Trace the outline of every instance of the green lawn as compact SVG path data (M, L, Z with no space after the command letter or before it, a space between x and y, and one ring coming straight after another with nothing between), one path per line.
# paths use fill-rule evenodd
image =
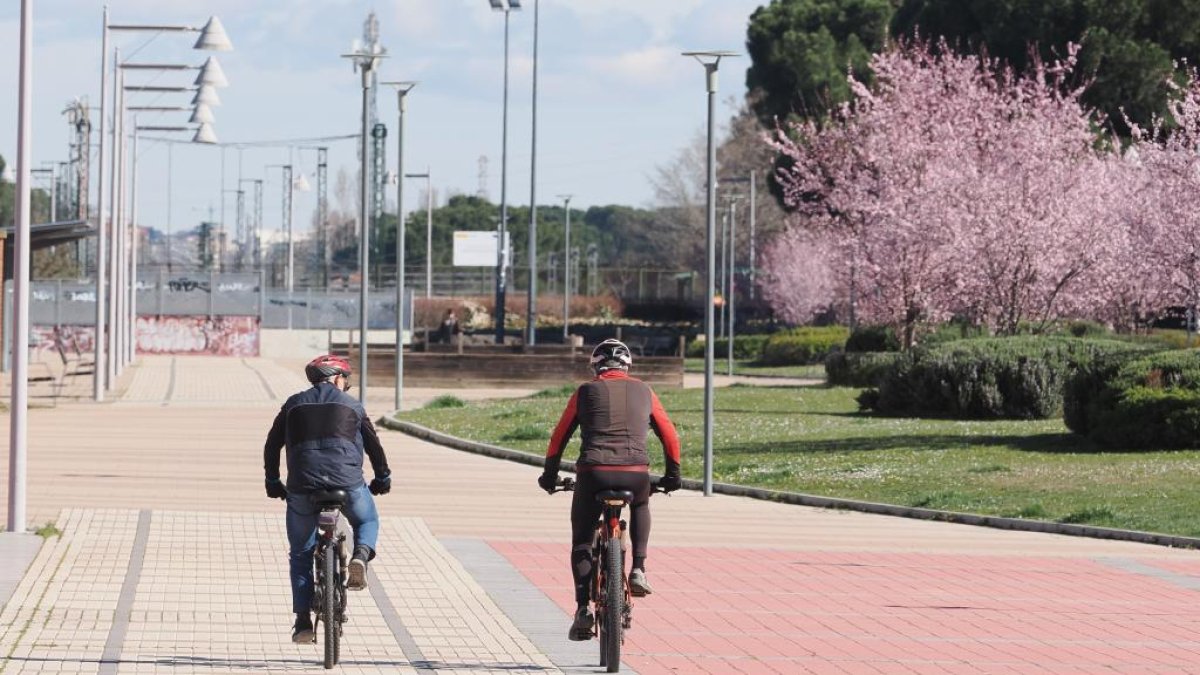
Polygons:
M828 496L975 513L1098 525L1200 537L1200 490L1196 489L1200 452L1102 452L1067 431L1061 421L991 422L881 418L858 414L854 400L858 389L811 387L766 388L734 387L716 391L715 480ZM559 391L555 396L479 403L460 408L422 410L403 414L403 418L458 436L541 454L567 396ZM684 444L684 475L698 479L702 473L702 390L663 390L658 393L678 427ZM578 435L566 455L577 456Z
M824 366L820 364L814 365L788 366L766 366L758 365L752 360L734 360L734 374L748 376L796 378L824 380L826 376ZM686 358L685 363L685 372L700 373L704 371L704 358ZM727 360L719 357L715 362L715 374L724 375L728 373Z

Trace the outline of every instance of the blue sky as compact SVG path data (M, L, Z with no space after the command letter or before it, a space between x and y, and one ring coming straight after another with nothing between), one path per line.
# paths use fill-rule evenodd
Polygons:
M489 157L488 192L498 202L500 189L503 18L483 0L111 0L110 22L202 24L211 13L220 16L237 50L217 55L232 86L222 91L214 128L223 143L350 134L358 131L360 79L340 56L361 33L363 19L372 8L380 16L382 41L390 54L381 71L382 80L420 80L410 99L406 138L406 171L416 172L430 166L438 193L477 191L480 156ZM648 178L656 166L668 162L704 128L705 95L702 67L678 54L685 49L721 48L743 52L747 18L764 0L541 0L538 123L538 202L550 204L559 193L572 193L578 206L613 203L648 205L654 200ZM72 99L83 94L98 105L102 3L82 0L36 0L35 5L34 162L66 159L67 125L59 111ZM533 0L526 0L526 10L512 14L508 191L510 203L529 204ZM221 150L181 144L173 149L172 217L176 227L193 227L211 208L221 211ZM237 178L266 178L265 227L279 226L280 171L265 166L292 161L313 180L316 152L283 147L225 151L225 189L236 189ZM13 92L0 107L0 155L15 157L18 2L0 3L0 91ZM167 152L163 144L145 144L141 153L140 209L141 224L163 228L167 215ZM147 42L146 34L114 34L114 41L139 61L201 62L206 54L190 50L190 38L166 34ZM719 115L725 119L742 100L747 58L728 62L722 72ZM357 160L353 141L330 144L331 187L341 166L353 176ZM396 95L380 92L379 113L394 135ZM315 192L297 196L296 226L310 222ZM142 74L126 82L188 83L191 76ZM142 96L143 105L184 105L182 98ZM173 112L142 123L177 124L187 119ZM421 184L410 182L405 206L414 205ZM226 194L226 223L234 220L234 195ZM388 165L395 164L394 136L389 139Z

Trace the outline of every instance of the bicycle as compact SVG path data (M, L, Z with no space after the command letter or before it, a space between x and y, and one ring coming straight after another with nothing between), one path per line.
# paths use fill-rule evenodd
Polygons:
M625 569L625 548L627 525L621 518L622 509L633 500L633 493L622 490L604 490L596 493L596 499L605 505L601 519L597 524L592 546L593 574L590 586L590 598L593 606L594 634L598 637L600 646L600 665L610 673L619 672L621 647L624 641L624 631L632 627L632 598ZM564 477L553 492L574 492L575 480ZM651 493L664 493L655 482L651 486Z
M315 614L314 639L319 626L324 623L324 668L332 669L340 659L340 643L343 631L342 625L346 620L346 588L348 556L345 533L339 530L340 511L347 501L348 496L345 490L325 490L313 494L312 499L321 509L318 524L319 534L314 554L315 578L312 608Z

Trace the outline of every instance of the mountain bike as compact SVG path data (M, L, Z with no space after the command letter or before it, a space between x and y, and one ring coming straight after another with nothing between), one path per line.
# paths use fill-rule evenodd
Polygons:
M340 658L340 645L347 602L346 589L348 555L345 532L339 531L340 510L345 504L348 497L345 490L327 490L314 493L312 499L321 509L318 525L319 533L314 556L315 578L312 608L315 614L314 637L324 623L324 667L331 670Z
M622 490L604 490L596 493L596 499L604 505L601 519L597 523L591 551L593 562L589 596L593 606L594 630L600 644L600 665L610 673L619 672L621 650L624 640L624 631L632 627L632 598L625 569L625 556L627 523L621 519L621 511L633 500L633 493ZM574 492L575 480L564 477L553 492ZM654 482L651 487L651 493L662 492Z

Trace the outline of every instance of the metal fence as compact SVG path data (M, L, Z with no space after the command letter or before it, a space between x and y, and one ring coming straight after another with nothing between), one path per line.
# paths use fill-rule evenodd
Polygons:
M360 326L359 304L361 296L357 290L332 291L298 290L289 295L286 291L264 287L258 274L212 274L204 277L159 275L139 278L136 290L136 307L138 316L258 316L263 328L328 329L354 329ZM95 325L96 293L92 281L33 281L31 285L30 322L36 326L61 325ZM396 305L394 288L370 292L367 323L371 329L396 329ZM413 293L408 291L405 303L405 329L412 329ZM11 282L6 285L6 292L11 300ZM6 310L11 311L12 302L6 302Z

